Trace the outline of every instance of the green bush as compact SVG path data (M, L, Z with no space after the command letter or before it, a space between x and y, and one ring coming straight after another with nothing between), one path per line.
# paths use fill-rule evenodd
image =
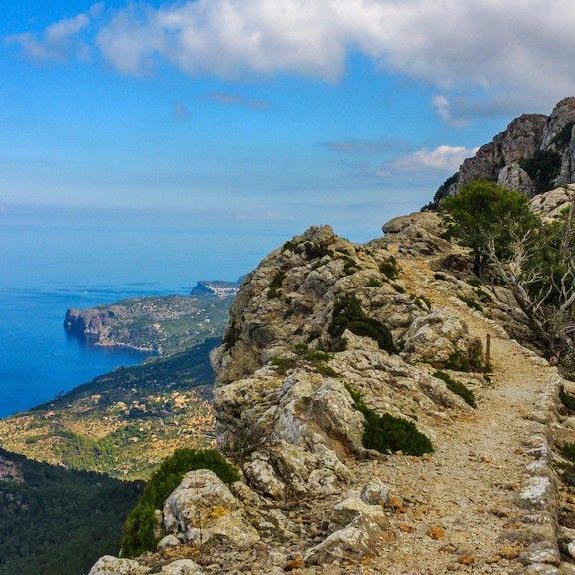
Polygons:
M561 157L557 152L550 150L543 151L539 150L532 157L520 161L519 164L524 171L528 174L535 185L537 193L542 193L552 189L554 181L560 173L561 163Z
M161 509L166 499L178 486L187 472L200 469L210 469L223 481L228 484L240 479L238 472L219 452L212 450L205 450L179 449L162 463L159 469L152 475L135 507L128 516L125 523L122 544L122 549L125 556L130 557L135 557L146 551L154 551L157 543L154 532L154 513L156 509Z
M446 384L447 388L453 393L462 397L467 404L474 408L477 407L474 393L462 383L454 379L448 374L442 371L438 371L433 374L433 377L443 380Z
M380 273L386 277L389 281L396 280L399 276L399 267L396 260L393 255L383 260L379 265L379 269Z
M359 393L347 387L354 403L354 407L364 415L365 421L362 441L365 448L377 450L382 453L391 453L400 451L406 454L420 456L424 454L433 452L433 447L429 438L420 432L413 422L386 414L380 415L366 406Z
M456 350L450 355L444 366L446 369L450 369L454 371L469 372L479 372L484 370L485 366L481 341L478 339L473 339L466 353Z
M575 397L565 391L565 390L562 386L559 392L559 398L564 407L570 410L575 411Z
M483 307L479 302L472 298L462 297L461 298L461 299L466 305L472 309L482 312L483 311Z
M393 354L397 353L397 349L394 343L390 331L381 323L367 316L361 307L359 300L354 295L346 295L336 301L332 314L332 319L327 332L334 338L340 338L346 329L359 336L368 337L375 340L378 344L379 348Z

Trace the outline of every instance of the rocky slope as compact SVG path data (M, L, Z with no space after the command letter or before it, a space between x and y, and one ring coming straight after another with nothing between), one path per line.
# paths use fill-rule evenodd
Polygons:
M69 309L65 315L64 326L68 332L92 344L103 346L120 346L163 355L168 355L182 351L211 337L218 337L223 333L234 292L218 297L207 294L199 296L169 296L132 298L113 304L83 310Z
M506 129L495 137L493 141L481 147L474 157L465 160L458 173L458 177L449 190L450 194L456 193L461 186L474 180L496 181L503 186L533 196L559 186L575 182L575 134L573 130L575 123L575 97L570 97L558 102L550 116L538 114L527 114L513 120Z
M232 307L224 344L211 355L217 376L214 406L218 445L242 470L243 479L227 487L211 471L190 471L157 514L158 550L133 560L104 557L93 568L90 575L176 573L335 574L543 573L551 575L574 573L568 554L560 554L575 538L558 526L559 502L569 505L569 490L559 482L553 463L562 461L553 447L553 437L567 438L575 420L559 411L557 395L564 382L554 367L509 336L497 321L509 311L509 302L496 290L489 291L471 281L466 253L443 239L439 218L430 212L395 219L384 226L385 237L359 246L336 236L329 227L312 228L275 251L246 279ZM533 201L547 216L574 192L566 187ZM484 373L482 345L491 335L491 372ZM379 443L369 435L374 426L379 426Z

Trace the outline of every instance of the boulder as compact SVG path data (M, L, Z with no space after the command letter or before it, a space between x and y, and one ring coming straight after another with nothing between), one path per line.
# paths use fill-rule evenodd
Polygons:
M247 548L259 539L258 533L246 520L243 513L243 506L233 495L227 486L211 470L196 470L186 474L180 484L165 501L163 512L165 534L173 534L185 542L195 545L203 544L209 541L220 543L224 546L241 549Z
M126 559L122 559L111 556L102 556L92 568L89 573L89 575L149 575L150 569L142 566L136 561Z
M390 524L380 505L369 505L365 503L358 497L351 497L335 506L336 524L340 524L341 528L332 533L323 541L306 552L304 559L307 565L320 565L344 558L359 560L371 554L379 543L380 537Z
M438 367L443 367L456 352L467 356L473 341L470 337L466 323L460 318L446 308L434 311L422 317L416 318L411 324L404 337L404 347L401 356L410 363L426 362Z
M498 177L497 184L509 190L518 192L528 196L529 197L533 197L536 192L533 182L527 173L518 164L514 163L506 166L500 170Z

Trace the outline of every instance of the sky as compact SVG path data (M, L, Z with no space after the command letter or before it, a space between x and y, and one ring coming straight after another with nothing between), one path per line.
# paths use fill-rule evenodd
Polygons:
M250 222L308 223L377 221L420 208L460 163L522 112L549 113L558 99L575 94L575 4L570 0L190 0L97 3L79 0L3 0L0 7L0 211L23 206L49 206L189 211L198 217Z

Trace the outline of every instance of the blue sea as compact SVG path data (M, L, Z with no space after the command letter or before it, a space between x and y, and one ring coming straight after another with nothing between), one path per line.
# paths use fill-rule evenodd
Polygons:
M68 336L62 326L67 307L89 307L133 296L165 294L187 294L198 280L211 279L234 280L254 268L270 250L280 245L296 231L273 223L206 221L191 214L144 211L137 212L85 209L11 208L0 213L0 417L30 408L110 370L142 361L143 355L133 352L92 347Z

